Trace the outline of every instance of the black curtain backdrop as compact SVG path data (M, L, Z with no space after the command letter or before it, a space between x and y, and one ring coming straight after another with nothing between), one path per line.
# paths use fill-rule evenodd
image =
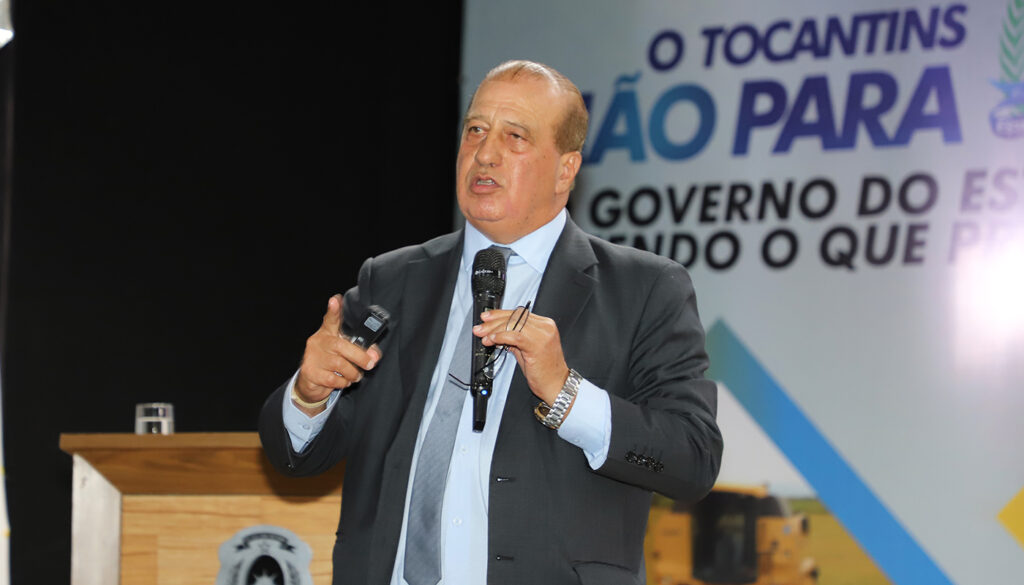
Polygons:
M306 337L318 327L328 297L351 286L364 257L440 234L451 229L455 148L457 144L461 3L322 3L163 4L116 0L89 2L17 2L15 9L15 127L8 327L3 367L4 439L12 536L13 583L66 583L69 575L71 461L57 446L61 432L131 432L135 402L173 401L178 431L251 431L264 397L295 370Z

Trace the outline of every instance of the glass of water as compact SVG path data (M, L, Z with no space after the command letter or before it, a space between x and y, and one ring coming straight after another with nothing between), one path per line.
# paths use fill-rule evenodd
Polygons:
M141 435L150 434L157 434L168 435L174 433L174 411L172 403L153 402L149 403L140 403L136 405L135 422L135 434Z

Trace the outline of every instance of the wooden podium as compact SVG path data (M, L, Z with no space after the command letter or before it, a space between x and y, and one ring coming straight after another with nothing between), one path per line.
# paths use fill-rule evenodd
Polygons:
M72 537L72 585L214 585L219 569L218 548L241 529L260 524L269 524L289 529L314 550L311 570L315 585L329 585L331 578L331 555L338 521L343 465L326 474L310 478L287 478L271 468L255 433L182 433L171 435L97 434L67 434L60 436L60 449L73 456Z

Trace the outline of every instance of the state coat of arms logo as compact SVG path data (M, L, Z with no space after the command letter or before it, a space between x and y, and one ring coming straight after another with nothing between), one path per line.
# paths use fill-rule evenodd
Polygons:
M279 527L267 525L258 525L241 530L220 546L218 554L221 566L215 585L314 585L309 567L312 556L312 549L289 530Z
M992 82L1004 95L1004 99L990 112L990 123L994 134L1004 138L1019 138L1024 136L1024 0L1009 0L1002 26L999 47L999 61L1001 78Z

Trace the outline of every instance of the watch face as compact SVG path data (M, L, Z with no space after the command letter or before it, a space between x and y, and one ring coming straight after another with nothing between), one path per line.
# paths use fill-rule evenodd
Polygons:
M540 423L549 428L555 429L556 428L549 419L550 418L551 408L546 403L542 401L535 407L534 412L535 416Z

